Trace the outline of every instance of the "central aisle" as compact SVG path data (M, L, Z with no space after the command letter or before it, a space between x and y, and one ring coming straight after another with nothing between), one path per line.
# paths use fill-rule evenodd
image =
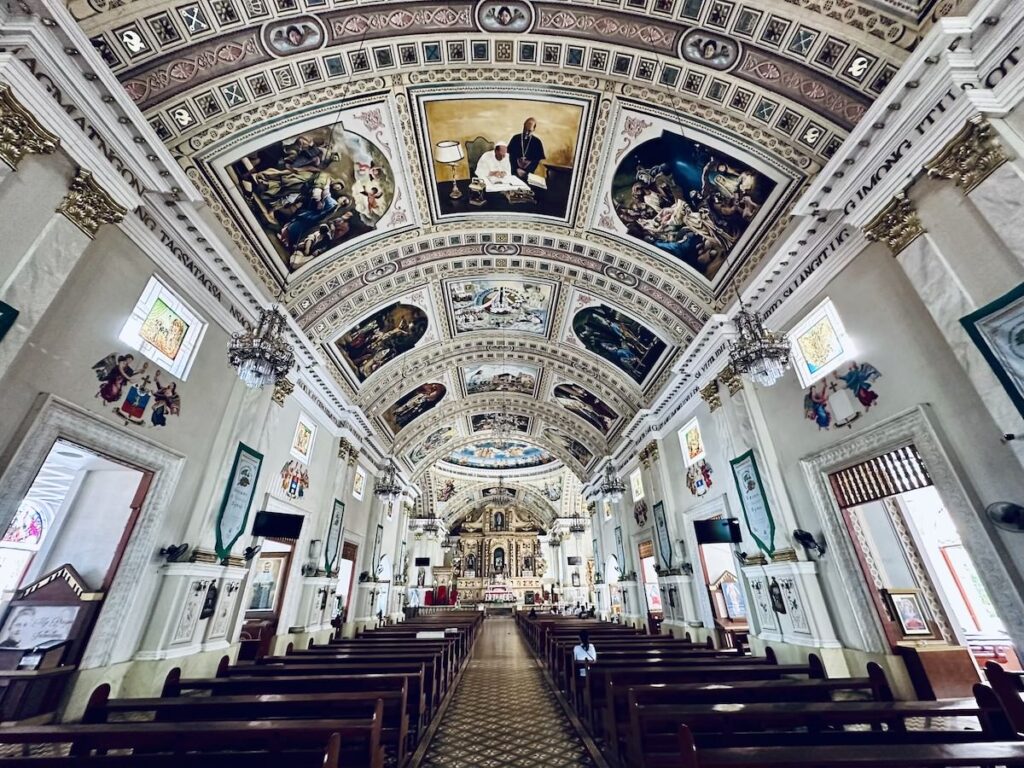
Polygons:
M494 617L486 620L473 654L421 765L425 768L561 768L572 766L595 766L545 680L542 673L511 619Z

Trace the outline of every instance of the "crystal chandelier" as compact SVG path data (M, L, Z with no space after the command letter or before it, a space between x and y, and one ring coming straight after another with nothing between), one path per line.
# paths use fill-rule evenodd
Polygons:
M376 481L374 487L374 494L383 499L394 499L402 493L402 488L397 479L397 474L394 462L389 459L383 473Z
M494 436L493 442L495 447L500 450L505 450L511 446L511 435L516 429L516 422L515 417L508 413L503 406L500 412L495 414L492 424L492 429Z
M603 499L613 504L621 501L625 491L625 485L623 481L616 476L611 461L605 464L604 473L604 477L601 483L598 487L598 492Z
M782 377L790 362L790 346L785 334L769 331L763 325L759 316L744 309L741 307L734 320L738 335L737 341L730 342L729 356L732 367L736 373L745 374L755 383L767 387L771 386Z
M488 502L500 507L508 506L513 501L513 495L510 489L504 486L503 478L499 477L499 481L498 485L488 497Z
M585 524L582 518L577 514L575 513L568 526L569 532L579 537L585 531Z
M295 357L293 349L284 339L282 333L286 323L284 315L275 307L261 310L259 320L254 330L232 334L228 347L228 360L247 387L254 389L261 388L268 384L272 384L286 375L294 363Z
M432 511L425 520L422 526L422 530L427 533L436 533L439 529L439 523Z

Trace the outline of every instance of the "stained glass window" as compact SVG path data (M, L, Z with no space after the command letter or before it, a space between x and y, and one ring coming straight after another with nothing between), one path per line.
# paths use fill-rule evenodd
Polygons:
M9 525L3 537L2 542L16 543L35 547L40 543L44 532L44 524L41 512L34 504L23 502Z
M170 375L185 381L208 324L155 276L151 278L119 335L120 340L138 350Z

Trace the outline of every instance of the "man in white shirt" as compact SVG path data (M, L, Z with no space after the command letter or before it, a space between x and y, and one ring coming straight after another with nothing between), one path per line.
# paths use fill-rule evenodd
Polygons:
M516 188L527 188L526 184L512 173L507 143L503 141L495 142L495 149L485 152L480 156L473 176L484 180L487 192L496 192L505 191Z
M590 643L588 631L584 630L580 634L580 641L574 648L573 655L578 671L579 677L587 677L587 666L596 661L597 656L595 646Z

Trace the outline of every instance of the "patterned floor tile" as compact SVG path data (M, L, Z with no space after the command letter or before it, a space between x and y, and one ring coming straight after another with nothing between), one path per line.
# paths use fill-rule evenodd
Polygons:
M594 765L551 691L511 619L489 618L485 623L473 655L427 752L421 768L570 768Z

